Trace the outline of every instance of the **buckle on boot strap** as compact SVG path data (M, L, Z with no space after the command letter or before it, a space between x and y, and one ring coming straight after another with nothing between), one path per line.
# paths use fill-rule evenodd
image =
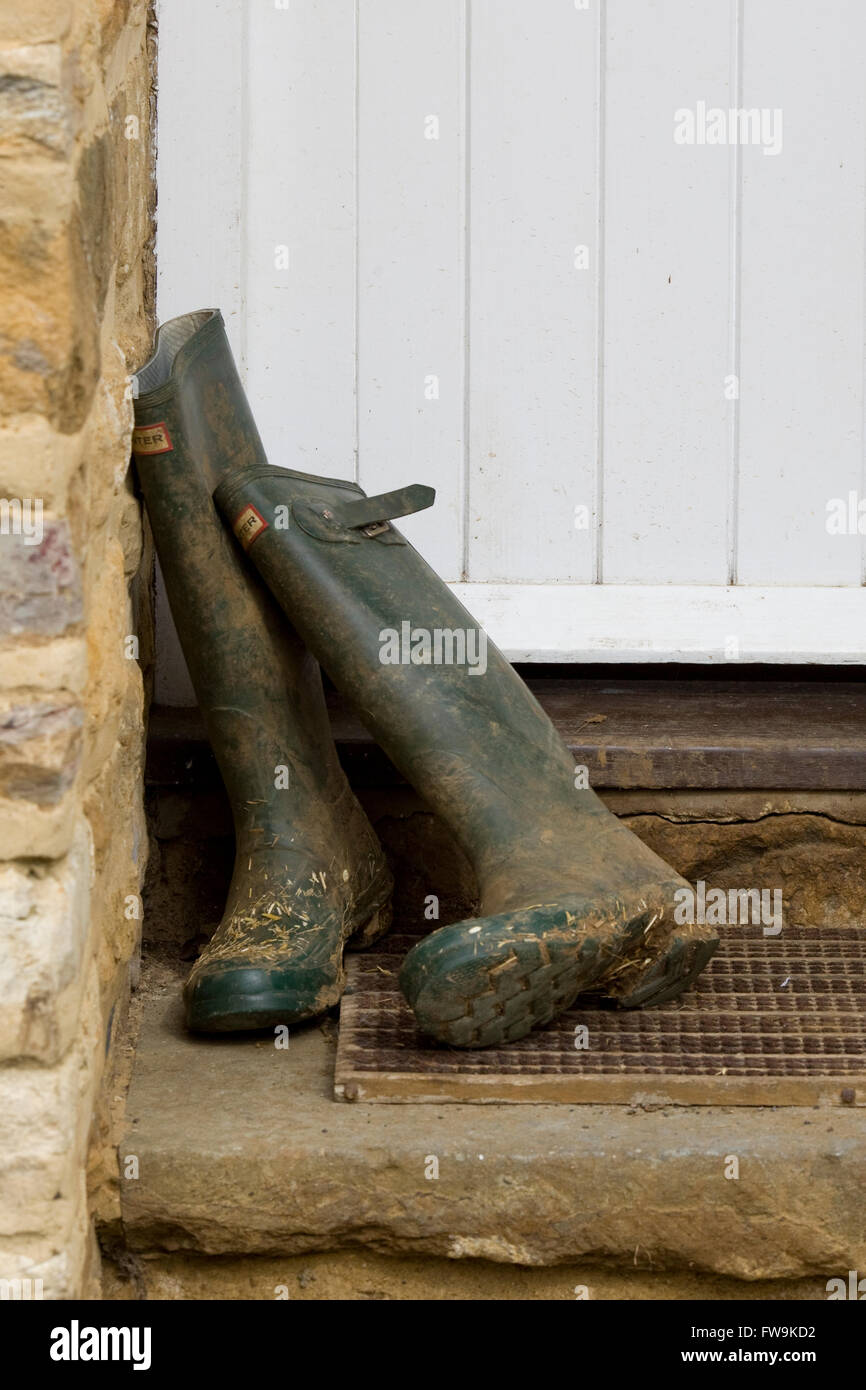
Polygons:
M425 485L416 484L372 497L357 496L349 500L295 502L292 509L299 526L317 539L359 543L358 532L368 537L386 537L390 543L405 543L390 526L390 520L417 512L431 506L435 498L435 489Z
M387 524L389 520L415 513L432 505L435 498L435 489L424 485L416 484L372 497L360 497L341 502L333 508L335 515L347 528L363 530L367 534L377 534L382 530L390 529Z

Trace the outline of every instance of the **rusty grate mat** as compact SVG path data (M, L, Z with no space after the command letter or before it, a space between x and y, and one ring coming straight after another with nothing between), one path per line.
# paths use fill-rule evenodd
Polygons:
M655 1104L796 1105L866 1103L866 931L852 928L786 928L778 938L763 937L760 927L728 927L716 956L690 991L672 1003L642 1011L626 1011L598 1005L572 1008L546 1027L505 1048L467 1051L437 1045L419 1034L396 981L400 960L418 937L394 936L382 943L379 950L347 957L348 985L342 1004L334 1090L337 1099L386 1102L465 1101Z

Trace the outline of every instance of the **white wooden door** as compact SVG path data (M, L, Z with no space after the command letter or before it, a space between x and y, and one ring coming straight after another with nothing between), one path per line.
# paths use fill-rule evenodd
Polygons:
M272 462L358 479L369 492L416 480L436 484L435 509L407 521L405 530L514 660L863 661L866 652L864 460L864 305L866 301L866 3L855 0L474 0L159 0L158 310L161 317L219 304ZM171 660L163 663L161 698L186 699Z

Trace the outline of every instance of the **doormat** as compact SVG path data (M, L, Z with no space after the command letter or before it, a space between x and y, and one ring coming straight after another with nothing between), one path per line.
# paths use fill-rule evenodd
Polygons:
M346 1101L379 1102L613 1103L635 1105L866 1105L866 931L854 928L785 928L779 937L764 937L760 927L725 927L718 953L690 990L677 1000L646 1011L625 1011L585 1000L549 1025L504 1048L469 1051L450 1048L422 1037L398 988L397 974L404 955L418 937L388 937L377 952L347 956L348 985L342 1002L335 1076L335 1098Z

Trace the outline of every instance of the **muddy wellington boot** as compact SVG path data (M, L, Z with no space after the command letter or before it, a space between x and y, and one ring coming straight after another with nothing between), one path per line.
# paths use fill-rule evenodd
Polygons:
M422 1031L455 1046L476 1047L516 1040L569 1006L580 992L600 989L626 1007L659 1003L680 993L710 959L718 940L707 927L673 925L674 893L689 885L620 822L590 789L578 789L572 757L527 687L437 575L389 522L431 504L432 489L416 486L371 499L351 484L255 465L222 481L215 500L256 567L338 688L351 698L374 737L429 805L448 823L475 867L481 896L480 918L439 928L408 952L399 981Z
M236 840L235 865L222 921L191 972L184 991L188 1027L198 1031L229 1031L268 1027L316 1016L338 1001L343 987L342 951L349 936L366 945L389 926L392 881L380 847L341 770L331 736L318 665L276 607L217 514L210 493L221 475L238 464L265 464L264 452L236 371L219 311L208 310L183 316L160 327L154 355L138 373L133 449L174 619L233 812Z

